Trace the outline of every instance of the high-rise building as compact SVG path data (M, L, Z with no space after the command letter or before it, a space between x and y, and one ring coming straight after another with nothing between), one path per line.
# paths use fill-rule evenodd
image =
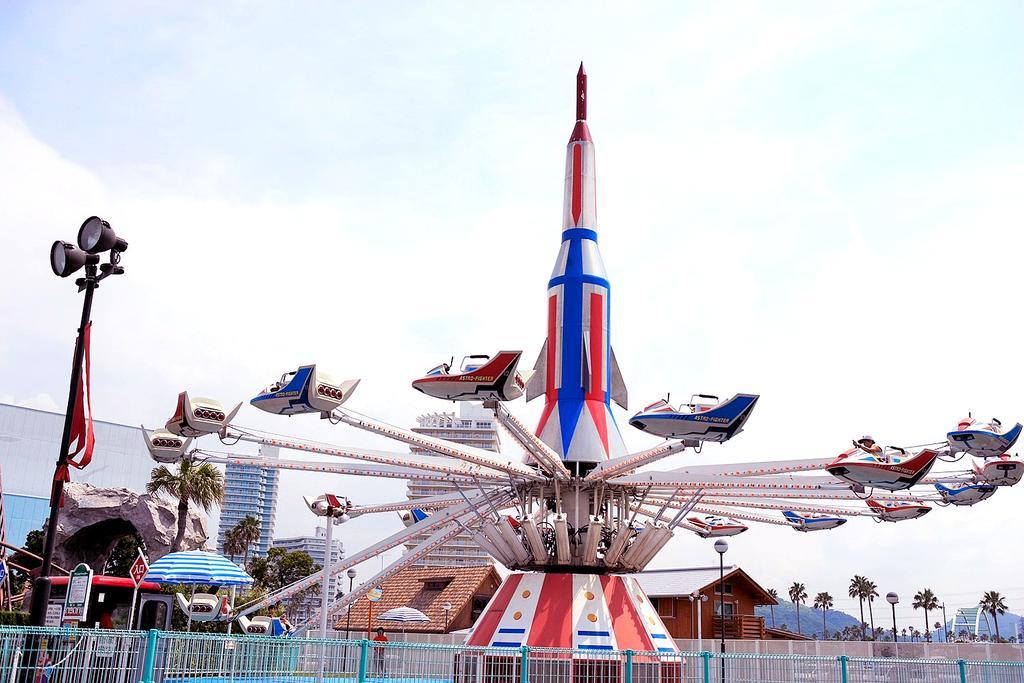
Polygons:
M224 551L225 534L247 516L255 517L260 523L260 537L257 543L249 547L249 557L265 556L271 546L275 527L278 496L279 470L251 465L227 464L225 469L223 502L221 506L217 545L218 550ZM261 457L277 459L279 455L279 448L263 446L260 450Z
M272 546L289 551L297 551L307 553L320 567L324 566L327 546L326 539L326 528L318 525L313 536L304 536L274 539ZM309 595L304 598L292 616L294 623L300 623L306 621L321 604L321 595ZM332 540L331 564L334 565L344 558L344 550L342 542L337 538L338 532L338 526L336 525ZM343 590L347 590L347 578L331 577L329 584L329 593L332 603L339 587ZM343 581L341 586L335 585L338 580Z
M454 413L434 413L418 416L417 425L412 431L428 436L447 440L496 452L500 449L500 441L493 412L477 403L461 402L458 416ZM491 557L475 543L467 532L464 531L450 541L412 565L416 567L467 566L492 563ZM442 482L413 479L409 482L408 497L412 499L452 493L457 490L454 485ZM410 549L428 537L428 532L414 537L405 546ZM412 452L423 455L433 454L413 447Z

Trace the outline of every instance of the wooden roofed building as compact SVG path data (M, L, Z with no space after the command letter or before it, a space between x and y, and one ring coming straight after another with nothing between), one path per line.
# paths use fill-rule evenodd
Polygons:
M369 600L361 596L351 607L351 614L343 612L337 616L334 629L344 631L351 622L352 637L357 637L381 626L387 631L402 631L412 633L447 633L471 627L501 584L501 578L492 564L473 566L430 567L413 567L403 570L380 584L383 594L380 600L373 604L371 613ZM396 624L378 621L377 616L396 607L410 607L424 613L431 620L427 623ZM355 590L364 593L374 586L364 585Z
M755 607L759 605L775 605L779 602L744 571L737 566L724 566L724 595L720 604L719 597L720 567L701 567L649 570L633 575L650 599L672 637L678 639L696 639L698 635L698 611L700 615L700 634L704 639L719 638L724 624L726 639L807 639L796 634L766 627L764 618L755 614ZM724 620L719 614L724 610Z

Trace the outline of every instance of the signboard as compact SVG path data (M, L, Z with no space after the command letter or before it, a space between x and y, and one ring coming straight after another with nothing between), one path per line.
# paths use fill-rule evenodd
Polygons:
M380 600L383 596L383 592L380 587L376 587L367 591L367 598L370 602L374 603Z
M0 560L0 583L3 583L6 578L8 569L7 566L6 559L2 559L4 560Z
M44 626L55 628L61 626L64 609L63 605L57 602L51 602L47 604Z
M84 563L79 563L70 574L64 608L63 622L86 621L89 601L91 594L91 589L93 574L91 567Z
M130 575L136 588L140 585L149 569L149 566L145 558L142 554L141 547L138 550L138 556L129 571Z

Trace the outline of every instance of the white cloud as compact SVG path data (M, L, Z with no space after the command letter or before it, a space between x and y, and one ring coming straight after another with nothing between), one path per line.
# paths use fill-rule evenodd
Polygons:
M352 60L363 44L329 53L337 62L277 48L265 54L232 24L203 15L160 24L157 46L166 63L146 68L137 83L119 83L140 107L123 132L100 122L90 133L140 146L82 162L36 112L28 126L8 100L0 102L0 145L15 162L0 166L9 260L0 300L0 369L6 396L62 396L79 304L71 283L55 280L44 261L52 239L73 239L78 223L91 212L106 216L130 242L123 278L105 282L96 296L93 352L97 417L132 424L162 422L182 387L230 402L242 400L285 370L313 360L341 375L363 377L353 408L402 424L442 406L412 392L407 385L420 371L453 354L522 347L530 364L543 339L543 290L557 246L562 160L577 46L553 39L573 17L557 15L521 41L514 30L468 35L474 16L449 25L440 16L403 18L388 29L410 42L391 44L378 65ZM913 163L903 148L878 151L915 132L885 120L885 112L920 108L938 120L928 101L905 100L878 76L926 52L932 38L914 33L915 16L887 16L882 36L864 43L880 25L870 8L779 17L773 7L750 13L721 8L652 27L644 16L586 19L589 36L606 36L585 49L591 80L591 119L598 146L602 251L613 283L613 337L635 407L667 392L762 393L748 430L734 442L664 464L828 456L865 429L894 444L935 440L966 410L1020 418L1015 256L1024 246L1019 139L1008 139L933 163ZM761 526L735 539L729 556L781 591L795 579L840 596L850 574L863 573L907 595L927 581L940 595L997 587L1024 600L1013 571L1021 552L990 531L1013 518L1020 491L1010 489L972 510L940 509L918 521L877 527L859 519L834 532L809 535ZM307 437L386 447L381 440L309 419L275 420L245 406L242 422ZM307 532L313 524L297 497L323 488L322 477L284 473L279 523L282 536ZM709 544L686 534L659 556L660 566L714 563ZM397 500L402 484L341 478L330 485L369 501ZM341 533L349 549L361 548L400 524L389 516L382 521L354 520ZM840 95L871 86L889 107L880 112ZM278 31L273 11L244 19L255 37ZM436 52L415 41L415 21L429 22ZM323 52L340 38L309 34ZM627 431L628 444L642 448L650 439ZM529 422L537 403L515 407ZM280 189L260 174L282 173Z

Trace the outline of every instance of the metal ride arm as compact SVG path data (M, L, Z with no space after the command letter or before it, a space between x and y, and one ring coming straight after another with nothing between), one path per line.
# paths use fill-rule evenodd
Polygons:
M768 500L757 502L746 500L725 500L718 498L711 497L701 501L702 504L713 506L721 506L759 509L780 511L789 510L799 512L827 514L842 516L877 516L870 509L852 509L831 507L818 505L796 504L783 500Z
M836 458L818 458L816 459L790 460L740 463L688 466L671 470L672 474L705 476L710 475L744 477L782 474L822 470Z
M809 500L864 501L868 494L859 494L850 490L797 491L781 490L726 490L716 490L713 495L719 498L727 497L732 499L766 499ZM903 495L903 491L898 494L885 492L871 495L874 499L884 501L921 503L934 500L940 500L941 496L928 494L923 495L911 494ZM652 496L651 501L660 501L664 499L662 493L657 496ZM735 504L742 504L737 500Z
M541 483L547 479L528 466L509 460L503 463L494 459L495 453L486 450L426 436L363 416L358 416L340 407L331 414L332 418L346 424L430 451L487 468L504 472L509 475Z
M785 475L770 477L738 477L718 476L705 474L697 475L674 472L659 472L655 471L614 478L609 483L624 485L647 485L655 488L708 489L767 489L790 490L849 490L849 485L829 475L800 477Z
M473 511L473 508L485 502L485 498L498 497L510 497L507 492L498 491L486 494L475 494L468 501L443 510L403 529L332 566L331 575L337 575L358 564L399 545L418 534L453 522L453 520ZM255 603L248 605L233 617L245 616L271 605L275 604L315 585L322 580L324 571L320 570L271 594Z
M564 465L559 455L536 436L498 401L484 402L484 406L492 409L497 420L515 441L520 444L540 467L556 478L564 482L571 479L571 473Z
M589 473L585 476L584 481L593 481L597 480L606 481L612 477L627 473L640 467L685 450L690 445L683 440L669 440L649 449L600 463Z
M312 461L294 461L252 456L234 456L217 452L198 449L193 451L191 455L202 455L202 461L218 464L231 464L255 466L274 469L293 470L349 475L399 479L421 479L429 481L448 482L456 481L471 484L477 479L454 473L445 474L434 472L426 472L408 467L404 467L358 463L342 463L338 464Z
M699 505L694 508L694 512L704 514L728 517L748 521L788 527L792 525L784 520L773 517L764 516L731 509L727 510L723 510L705 507Z
M255 430L244 429L236 426L231 426L222 433L222 440L239 440L261 445L274 446L288 449L389 465L408 467L434 472L476 475L484 479L495 481L505 481L505 476L499 472L464 463L446 464L436 458L388 452L370 449L343 447L303 440L264 435Z
M416 508L430 510L448 507L463 500L461 494L455 493L399 501L372 505L358 505L348 509L348 514L352 518L366 514L389 512L401 512Z

